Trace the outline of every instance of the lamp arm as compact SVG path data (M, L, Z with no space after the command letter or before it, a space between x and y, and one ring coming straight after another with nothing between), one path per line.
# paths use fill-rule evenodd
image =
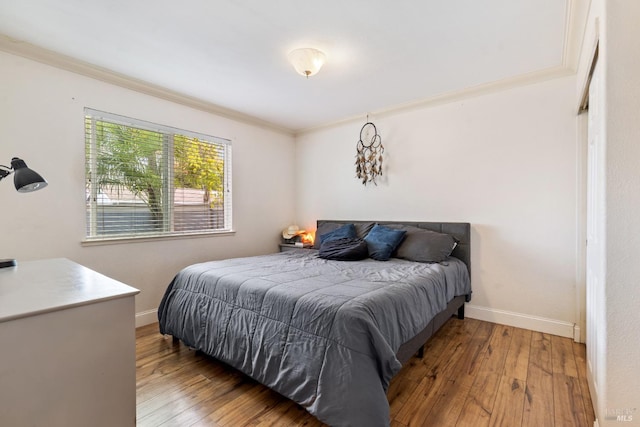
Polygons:
M13 171L12 169L6 166L2 165L0 165L0 180L1 180L11 174Z

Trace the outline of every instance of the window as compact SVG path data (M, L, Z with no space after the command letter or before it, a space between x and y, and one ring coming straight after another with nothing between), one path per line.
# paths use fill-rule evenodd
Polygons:
M231 142L224 139L200 134L93 110L86 108L85 114L87 240L100 240L116 238L149 237L183 235L224 231L231 231Z

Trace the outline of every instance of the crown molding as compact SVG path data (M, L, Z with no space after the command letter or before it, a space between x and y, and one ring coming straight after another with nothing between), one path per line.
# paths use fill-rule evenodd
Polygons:
M576 72L561 65L496 81L441 94L425 99L403 104L400 104L376 111L372 111L321 125L303 129L299 129L295 131L295 136L299 136L310 133L335 127L353 122L362 121L365 115L374 116L378 118L390 116L409 111L432 107L466 99L528 85L534 84L567 76L574 75Z
M137 79L100 67L45 49L23 41L17 40L0 33L0 51L22 57L51 66L138 92L144 94L220 116L249 125L255 126L285 134L290 136L294 134L292 129L280 126L234 110L225 108L197 98L189 96Z
M563 47L560 65L553 67L459 90L438 95L409 103L395 105L381 110L364 113L317 126L295 130L295 135L298 136L338 126L352 122L361 121L365 115L386 116L418 109L436 106L469 98L553 79L568 76L576 73L582 47L582 43L586 29L586 23L591 0L566 0L565 27L563 38Z
M254 126L289 135L297 136L362 120L367 113L379 117L392 115L417 109L431 107L469 98L575 74L585 29L586 14L591 0L567 0L565 19L565 30L561 65L467 88L434 96L424 99L396 105L375 111L359 114L309 128L293 129L277 125L237 111L225 108L197 98L181 94L156 85L109 70L0 34L0 50L58 68L172 102Z
M584 37L585 37L587 19L590 7L591 0L567 0L565 19L565 28L562 63L564 67L577 72Z

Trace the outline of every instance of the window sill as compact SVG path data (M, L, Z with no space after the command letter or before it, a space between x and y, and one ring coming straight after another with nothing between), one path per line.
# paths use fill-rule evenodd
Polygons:
M220 231L200 232L185 234L171 234L155 236L136 236L114 237L108 237L88 238L80 242L82 246L93 246L117 244L135 243L161 241L166 240L174 240L211 237L235 235L235 230L229 230L227 231Z

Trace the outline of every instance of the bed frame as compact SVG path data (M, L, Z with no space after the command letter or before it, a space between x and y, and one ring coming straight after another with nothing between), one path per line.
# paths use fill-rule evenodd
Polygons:
M471 248L470 223L442 222L418 222L396 221L360 221L338 220L317 220L318 229L321 224L329 222L343 224L364 224L374 222L382 225L389 224L396 224L409 225L437 232L448 234L454 237L459 242L451 255L463 261L466 265L471 278ZM449 318L456 314L459 319L464 319L464 303L470 300L470 295L458 296L449 302L446 309L435 316L427 326L413 338L401 345L396 354L397 359L404 365L408 361L415 355L422 357L424 346L428 339L436 333L444 324Z

